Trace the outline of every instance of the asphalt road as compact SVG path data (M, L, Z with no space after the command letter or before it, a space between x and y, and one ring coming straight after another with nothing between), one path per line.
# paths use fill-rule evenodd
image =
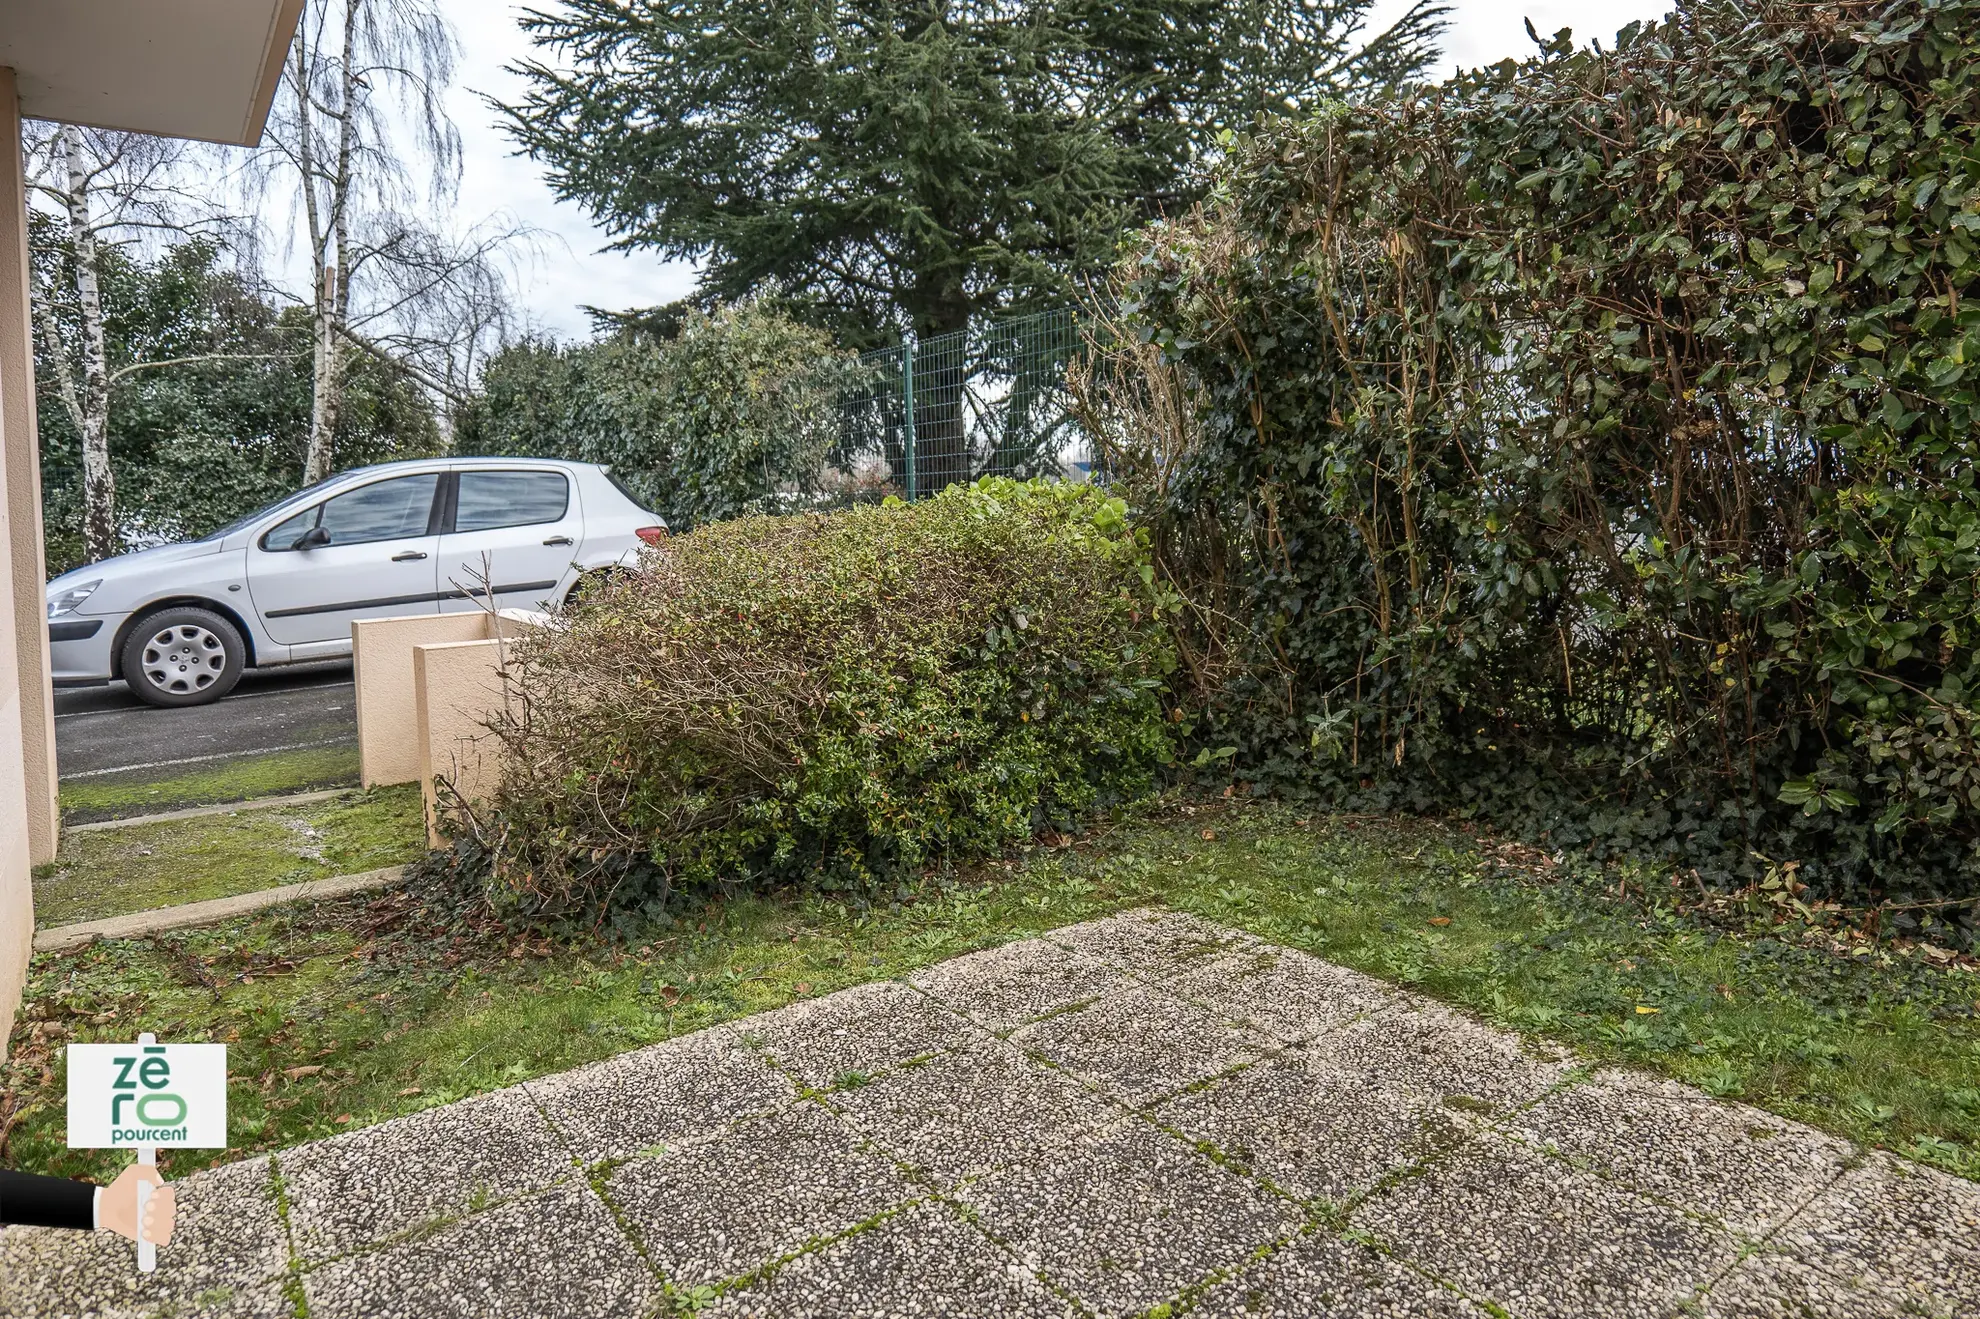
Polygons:
M55 720L59 777L66 785L114 776L130 778L164 777L275 752L356 744L355 695L349 660L247 673L229 696L212 705L173 709L151 707L137 700L124 684L58 691L55 695Z

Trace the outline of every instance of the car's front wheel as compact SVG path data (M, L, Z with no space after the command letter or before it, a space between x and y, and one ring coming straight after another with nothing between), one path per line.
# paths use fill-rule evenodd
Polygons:
M122 675L136 697L154 706L181 707L215 702L234 688L245 668L245 646L237 628L227 618L206 609L182 606L162 609L140 620L124 643L121 659Z

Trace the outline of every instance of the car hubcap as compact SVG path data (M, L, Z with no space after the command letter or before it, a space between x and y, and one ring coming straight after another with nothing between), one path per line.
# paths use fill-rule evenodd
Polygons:
M167 628L152 635L147 641L143 654L142 668L146 678L156 689L175 694L193 694L209 688L224 675L227 663L225 646L220 637L200 625L182 624Z

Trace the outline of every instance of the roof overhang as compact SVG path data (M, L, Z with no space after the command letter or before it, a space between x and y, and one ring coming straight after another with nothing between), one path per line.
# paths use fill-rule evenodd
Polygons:
M255 145L259 140L305 0L0 0L0 65L15 69L23 116L237 145Z

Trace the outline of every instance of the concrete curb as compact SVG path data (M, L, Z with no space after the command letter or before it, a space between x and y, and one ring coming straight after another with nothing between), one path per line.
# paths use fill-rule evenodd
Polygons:
M305 882L228 897L41 930L35 934L33 948L36 953L70 951L100 939L137 938L170 930L208 925L290 902L326 900L379 890L400 881L405 867L394 866L363 873Z
M249 811L276 809L316 803L359 792L361 788L353 786L296 794L282 795L173 811L65 826L63 833L70 834L97 832Z

